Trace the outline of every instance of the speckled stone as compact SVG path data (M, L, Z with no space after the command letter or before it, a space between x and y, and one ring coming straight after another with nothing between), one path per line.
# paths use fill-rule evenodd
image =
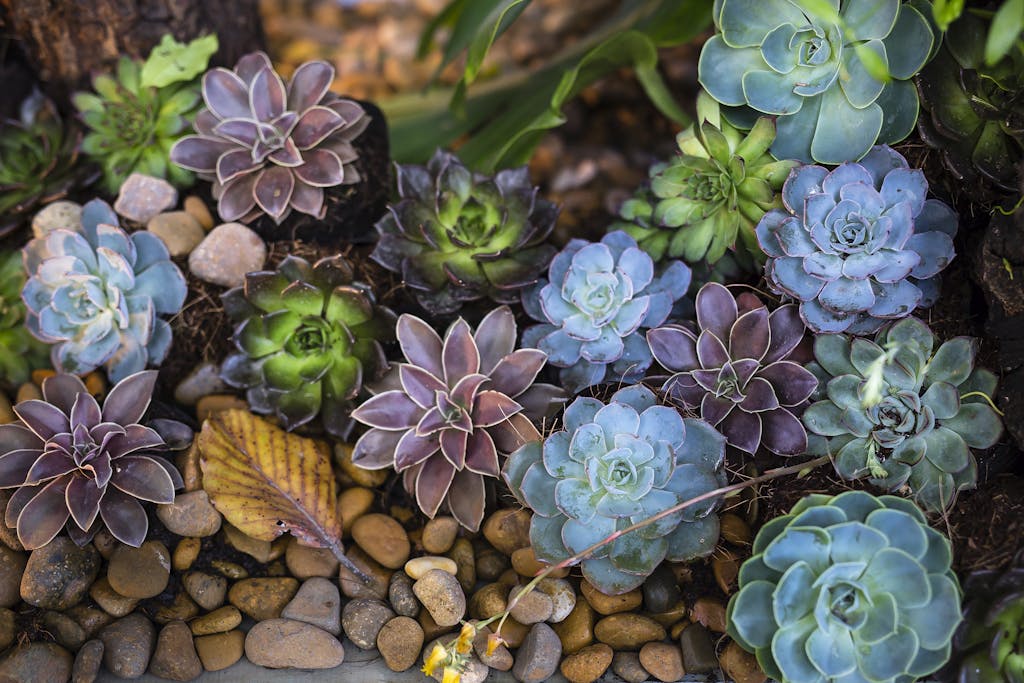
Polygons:
M152 622L140 613L134 613L111 623L98 634L104 645L104 665L108 671L121 678L137 678L146 672L153 650L156 637L156 630Z
M344 659L344 649L340 641L332 635L317 627L307 623L286 619L270 619L258 623L249 630L245 640L245 653L248 659L256 665L271 668L329 669L340 665Z
M240 223L227 223L218 226L208 233L205 238L189 255L189 268L193 275L202 280L226 287L241 286L244 282L244 277L247 273L260 270L266 260L267 250L265 243L254 231Z
M178 196L177 190L165 180L139 173L131 173L122 185L113 208L120 216L140 224L145 224L156 215L173 207L177 204Z
M36 642L22 647L14 648L0 660L0 681L16 683L51 683L67 681L71 676L73 665L72 655L64 648L54 643Z
M335 582L321 577L312 577L303 582L297 593L281 612L282 617L313 624L336 636L340 635L342 625L340 592Z
M523 683L539 683L551 677L558 669L562 654L561 643L556 633L547 624L537 623L532 626L525 640L516 653L514 665L512 671L517 680Z
M21 598L28 604L46 609L65 610L80 602L97 576L100 568L100 555L91 545L79 547L67 537L59 536L46 545L31 552L23 575L20 588Z

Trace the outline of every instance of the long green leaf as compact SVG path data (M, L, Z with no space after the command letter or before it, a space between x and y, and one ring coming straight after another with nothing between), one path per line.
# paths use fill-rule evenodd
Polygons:
M1024 0L1006 0L994 15L986 42L985 49L985 60L988 65L992 66L1007 54L1024 29Z

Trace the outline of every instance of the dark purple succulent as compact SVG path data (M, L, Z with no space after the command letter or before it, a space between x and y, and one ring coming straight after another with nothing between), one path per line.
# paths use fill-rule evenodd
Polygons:
M287 87L264 52L255 52L241 58L233 71L223 68L212 69L203 76L202 93L206 107L198 113L193 124L197 133L177 141L169 154L173 162L214 183L213 194L218 200L218 211L223 221L252 220L264 212L279 224L294 210L321 218L326 214L324 189L361 180L354 164L359 155L351 143L369 126L370 118L357 102L340 98L329 91L335 72L328 62L312 61L298 67Z
M647 337L654 357L662 366L675 373L665 381L664 390L688 409L698 411L702 418L718 429L734 447L753 454L760 445L779 455L800 455L807 449L807 434L798 416L818 384L814 375L800 364L789 359L805 335L806 330L796 305L784 305L771 312L756 296L746 293L736 299L725 286L708 282L696 296L697 332L679 325L668 325L649 331Z
M484 477L498 477L504 456L530 441L541 439L532 421L540 419L564 402L564 392L551 385L533 383L548 358L544 352L534 349L515 350L516 324L511 308L503 306L486 315L474 333L461 317L450 326L443 340L425 321L408 314L400 316L396 333L407 362L395 365L376 395L351 413L353 418L371 427L356 443L352 462L367 469L393 468L403 474L404 484L426 516L433 517L445 502L456 520L469 529L477 530L484 515L485 492Z
M139 423L149 405L157 375L156 371L143 371L126 378L112 388L101 407L77 376L63 373L46 379L42 386L43 400L25 400L13 407L19 421L0 426L0 488L16 488L7 505L5 523L16 530L19 540L29 550L48 544L66 525L70 538L82 546L104 525L117 540L137 548L146 538L149 520L140 501L171 503L184 482L174 466L156 453L171 448L161 431Z

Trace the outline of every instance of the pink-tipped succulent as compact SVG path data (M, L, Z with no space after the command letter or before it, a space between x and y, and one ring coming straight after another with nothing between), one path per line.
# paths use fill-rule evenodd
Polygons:
M397 336L407 363L397 364L381 384L379 393L355 410L351 417L371 427L356 443L352 462L367 469L393 468L403 474L404 485L427 517L433 517L445 502L455 518L466 528L478 530L485 511L485 477L498 477L504 456L540 436L532 421L540 419L564 401L563 391L551 385L533 383L548 357L537 349L514 350L517 328L511 308L503 306L486 315L474 333L462 317L451 325L443 340L425 321L406 313L398 319Z
M146 538L149 521L140 500L158 503L173 503L176 489L183 487L182 477L171 463L155 453L170 448L163 435L152 427L138 424L148 407L157 375L156 371L143 371L126 378L112 388L101 407L77 376L63 373L44 380L42 387L43 400L25 400L13 407L19 421L0 426L0 488L16 488L6 508L6 525L16 528L19 540L29 550L48 544L65 526L73 541L84 546L104 525L117 540L137 548Z
M367 127L371 119L357 102L340 98L329 91L335 72L331 65L322 61L307 62L298 68L287 85L274 70L266 54L257 51L241 58L233 71L223 68L212 69L203 76L202 91L205 107L196 116L194 126L197 133L181 139L171 150L171 161L213 182L213 193L218 202L218 212L224 221L242 220L248 222L265 213L279 225L293 210L323 219L326 211L325 188L359 182L360 176L354 165L358 155L352 143Z
M814 375L791 357L807 332L795 305L782 306L770 312L754 294L744 293L735 298L725 286L708 282L696 295L697 330L672 324L649 331L647 336L654 358L665 368L675 373L666 381L664 388L668 395L717 428L733 447L753 454L762 445L779 455L802 455L808 446L806 430L798 417L818 383Z

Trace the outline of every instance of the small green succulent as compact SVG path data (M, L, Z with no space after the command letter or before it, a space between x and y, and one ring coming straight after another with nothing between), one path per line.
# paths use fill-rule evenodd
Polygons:
M396 317L389 309L377 305L369 286L354 281L350 265L340 256L324 258L312 265L300 257L287 256L275 270L247 273L244 284L221 295L227 313L237 324L233 340L239 351L227 357L221 368L222 378L230 385L246 389L249 405L254 412L276 415L289 431L320 416L326 431L345 439L353 423L349 417L353 399L361 392L364 383L374 379L388 366L381 343L394 337Z
M775 518L762 527L753 544L753 555L739 569L739 591L731 598L727 611L727 633L743 648L755 654L764 673L780 683L911 683L938 670L949 659L953 634L961 620L959 584L951 568L951 544L942 534L928 527L924 514L911 502L894 496L875 497L862 491L849 491L834 497L817 494L802 498L787 515Z
M813 346L816 361L807 366L820 380L816 400L804 413L803 420L809 431L818 436L809 441L809 452L834 454L836 470L847 480L867 476L873 484L894 492L907 485L917 501L929 511L942 511L951 505L960 490L975 486L978 467L970 448L985 449L995 444L1002 432L1002 424L990 401L998 381L993 373L975 366L976 342L968 337L957 337L936 348L935 339L928 327L917 318L906 318L879 332L874 341L842 335L818 335Z
M698 97L698 122L677 136L680 156L668 164L655 166L651 171L651 192L658 200L650 215L641 201L625 205L624 217L636 223L625 230L656 260L681 258L690 263L706 262L713 266L732 248L744 263L761 262L764 258L753 230L766 211L782 207L779 191L790 171L799 164L794 161L778 161L767 151L775 138L775 125L769 117L759 118L749 133L743 133L721 117L719 104L703 91Z
M0 237L24 224L31 213L40 206L59 199L76 186L84 185L92 180L88 166L79 162L79 142L82 135L74 123L63 120L53 102L36 90L21 103L18 120L4 121L0 129Z
M168 161L171 148L177 140L185 136L201 102L200 87L196 79L197 73L203 70L210 55L210 37L192 42L188 47L197 46L191 61L205 54L198 71L195 64L186 64L186 68L173 69L175 52L168 53L168 46L163 44L153 50L146 62L123 57L118 62L116 74L100 74L93 78L93 92L79 92L74 95L73 102L89 131L82 141L82 151L101 165L104 177L104 188L115 194L129 174L135 172L166 179L176 186L187 187L195 181L192 173Z
M0 253L0 382L13 387L28 381L31 370L49 366L49 349L47 345L35 339L29 332L25 325L26 309L21 297L21 292L26 280L20 252Z

